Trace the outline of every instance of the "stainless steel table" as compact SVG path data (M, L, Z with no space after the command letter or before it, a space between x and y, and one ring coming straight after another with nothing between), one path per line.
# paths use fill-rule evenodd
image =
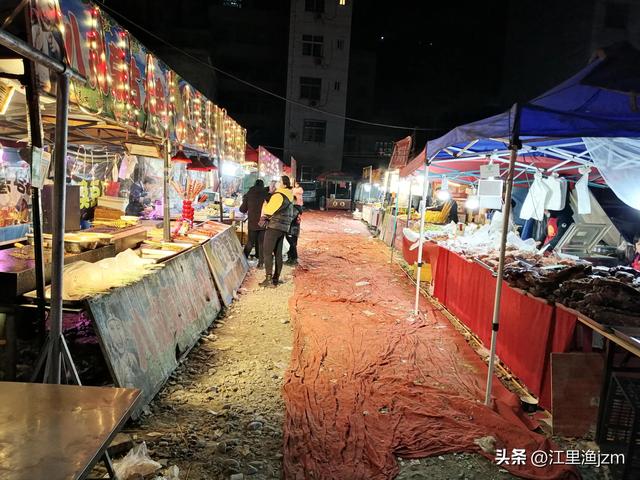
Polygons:
M104 454L113 437L128 419L140 396L140 391L136 389L0 382L0 480L65 480L85 478Z

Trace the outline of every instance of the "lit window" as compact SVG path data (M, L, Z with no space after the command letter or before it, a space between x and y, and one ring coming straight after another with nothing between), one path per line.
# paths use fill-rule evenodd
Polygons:
M300 98L310 100L316 101L320 100L321 94L321 89L322 81L320 78L308 77L300 77Z
M305 10L308 12L320 13L324 13L325 9L324 0L305 0Z
M222 3L223 6L228 7L238 8L242 8L242 0L223 0Z
M324 143L326 136L326 121L312 120L304 120L303 129L303 141L307 142Z
M324 41L323 36L309 35L303 35L303 55L308 56L319 57L323 57L323 45Z

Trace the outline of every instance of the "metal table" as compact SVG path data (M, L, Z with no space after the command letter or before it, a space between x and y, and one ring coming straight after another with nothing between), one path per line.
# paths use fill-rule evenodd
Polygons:
M104 454L112 439L127 420L139 400L140 390L134 389L4 382L0 382L0 479L5 480L33 480L37 479L58 480L84 479Z

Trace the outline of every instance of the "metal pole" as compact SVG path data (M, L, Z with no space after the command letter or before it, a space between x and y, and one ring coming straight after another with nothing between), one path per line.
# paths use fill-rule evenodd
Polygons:
M510 159L503 213L503 220L499 256L499 263L496 281L496 286L492 324L492 330L490 354L485 396L485 405L490 405L493 375L495 364L495 357L497 337L499 326L500 307L504 269L506 240L508 233L511 208L511 201L513 181L515 164L518 151L517 142L513 141L511 146Z
M83 76L60 61L46 55L22 40L3 29L0 29L0 44L26 58L44 66L56 73L65 73L67 76L84 84L86 80Z
M32 186L31 192L32 208L32 220L34 244L35 268L37 303L37 321L38 325L42 330L43 338L45 331L45 321L46 311L45 288L44 259L42 241L41 201L39 189ZM29 131L32 147L43 148L43 135L39 104L39 97L37 89L37 83L35 71L35 64L31 61L25 59L24 64L26 80L25 85Z
M429 163L427 159L424 168L423 187L422 198L420 208L420 235L418 243L418 258L416 274L416 288L415 297L414 314L417 315L419 310L420 287L421 279L422 258L423 240L425 223L426 201L428 192L429 178ZM426 157L426 150L425 152L425 159Z
M221 184L222 184L221 162L219 160L218 162L218 171L217 169L218 177L218 188L219 198L220 208L219 212L220 216L220 223L224 223L223 201L222 196L222 188Z
M410 226L411 220L412 198L412 192L413 176L411 176L409 180L409 192L407 210L407 228L411 227Z
M50 366L47 382L57 384L61 383L61 361L63 336L62 327L62 309L63 305L62 290L64 259L65 207L66 195L66 166L69 86L69 76L63 73L58 75L57 84L56 115L54 170L53 222L52 247L51 282L50 340Z
M169 197L169 176L171 172L171 142L168 138L165 143L164 167L163 182L163 240L166 242L171 242L170 212Z

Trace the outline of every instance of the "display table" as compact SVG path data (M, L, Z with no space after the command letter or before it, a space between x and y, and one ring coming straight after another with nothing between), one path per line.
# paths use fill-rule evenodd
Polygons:
M568 351L575 327L576 318L572 313L558 310L555 305L550 305L544 300L510 287L504 282L503 286L500 316L500 326L496 348L497 355L525 385L531 392L540 398L540 404L547 409L551 407L550 384L550 353ZM484 267L442 247L438 247L437 266L434 270L434 296L479 338L488 349L490 344L496 280L493 274Z
M132 389L0 382L0 465L0 477L4 480L47 479L83 479L89 474L92 468L100 459L118 431L129 418L140 397L140 390Z

